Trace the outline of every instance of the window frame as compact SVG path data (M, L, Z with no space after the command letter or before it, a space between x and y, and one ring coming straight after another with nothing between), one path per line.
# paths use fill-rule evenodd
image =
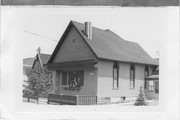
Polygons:
M112 77L113 79L112 86L113 90L118 90L119 88L119 66L118 62L115 62L113 66L113 73ZM115 82L114 84L115 80L117 81L116 85L117 87L114 86ZM116 70L117 72L115 75L115 69L118 69ZM115 77L116 74L116 79Z
M149 92L154 92L154 80L148 80L148 90ZM153 84L152 85L150 85L150 82L152 81ZM150 86L152 86L150 87ZM151 89L150 89L151 88Z
M130 66L130 76L129 85L129 89L130 89L134 90L135 88L135 70L136 72L135 66L136 65L132 64ZM133 68L133 72L132 75L133 73L133 78L131 78L131 71ZM133 87L131 87L132 81L133 83Z
M79 71L81 70L78 70L74 71L62 71L62 81L62 86L68 86L72 85L73 81L72 78L73 76L74 78L73 79L75 79L74 83L78 84L76 86L76 87L80 87L84 86L84 71L83 70ZM64 79L63 74L67 75L66 76L65 79L66 77L65 81L66 80L65 82ZM65 85L63 82L67 83ZM78 79L79 76L79 81Z

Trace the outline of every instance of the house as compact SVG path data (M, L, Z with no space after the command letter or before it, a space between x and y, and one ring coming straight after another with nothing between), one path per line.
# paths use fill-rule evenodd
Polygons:
M43 69L47 69L47 63L51 55L47 54L41 53L41 49L40 46L37 50L37 54L34 59L33 66L32 64L32 69L36 69L38 71Z
M37 50L37 53L34 59L33 65L32 66L32 70L36 71L36 72L44 74L45 78L46 78L51 81L48 82L52 82L52 71L48 70L47 67L47 63L51 55L47 54L41 53L41 49L40 46ZM47 97L48 93L49 93L53 90L52 89L48 89L47 93L43 93L42 97Z
M28 77L27 78L26 71L27 69L32 67L34 60L34 58L24 58L23 61L23 80L26 81L27 81Z
M146 86L144 87L147 87L145 92L146 92L147 97L150 99L158 99L159 97L159 66L157 66L157 68L156 66L152 72L153 73L145 78L145 79L147 82L146 81Z
M23 66L31 67L33 65L34 59L35 58L24 58L23 61Z
M105 30L100 29L95 27L92 27L90 22L80 23L74 21L70 21L70 22L53 52L48 62L47 66L52 72L53 76L53 80L55 84L55 89L54 94L49 96L60 99L59 102L67 103L72 104L95 104L111 102L121 99L121 98L126 99L133 98L138 95L140 86L144 87L146 83L145 82L145 77L148 77L144 74L151 75L153 69L157 66L157 62L150 57L137 43L133 42L127 41L120 37L109 29ZM50 99L50 101L56 101L54 98Z

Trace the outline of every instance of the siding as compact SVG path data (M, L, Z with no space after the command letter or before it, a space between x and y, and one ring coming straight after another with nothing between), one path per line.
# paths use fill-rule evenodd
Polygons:
M114 63L110 61L102 61L97 64L98 72L98 97L122 97L120 96L132 97L136 96L139 92L139 89L141 85L144 86L144 65L135 65L136 70L135 75L135 89L130 89L129 86L130 78L129 80L130 74L129 76L130 68L130 63L119 63L119 68L120 66L119 73L119 89L117 90L113 90L113 77L112 79L113 73L113 65Z
M60 62L74 61L86 59L90 59L95 58L93 53L92 53L90 49L84 41L77 31L73 26L70 30L70 31L66 37L63 44L62 45L56 55L56 57L55 57L53 62L55 63Z
M62 86L62 72L60 71L56 71L56 91L59 91L55 93L59 94L72 95L92 96L96 96L97 94L97 70L95 69L86 69L84 72L84 87L83 85L79 91L73 90L75 91L71 90L64 90L64 88Z

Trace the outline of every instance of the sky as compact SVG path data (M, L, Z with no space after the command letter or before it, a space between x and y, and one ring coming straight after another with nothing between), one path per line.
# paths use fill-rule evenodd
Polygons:
M41 47L41 52L43 53L52 54L54 49L70 21L71 20L83 23L86 21L91 21L93 26L102 29L110 29L118 35L128 41L137 42L152 58L157 57L156 51L161 51L162 42L167 40L167 9L163 7L161 8L135 8L101 7L47 7L49 8L43 7L17 7L12 11L7 14L14 14L8 16L8 19L13 19L13 21L18 23L21 27L19 30L22 40L21 42L22 46L22 54L23 58L33 57L36 55L38 47ZM41 36L34 35L36 34L40 35ZM30 34L34 32L35 34Z

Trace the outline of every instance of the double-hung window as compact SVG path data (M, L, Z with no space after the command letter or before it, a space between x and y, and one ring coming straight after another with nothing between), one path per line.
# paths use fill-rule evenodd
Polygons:
M148 90L152 92L154 91L154 81L153 80L149 80L148 83Z
M118 82L119 78L119 67L117 63L115 63L113 67L113 89L118 89L118 88L119 82L118 84L119 80Z
M131 63L130 70L130 89L134 89L135 87L135 66L132 64Z

